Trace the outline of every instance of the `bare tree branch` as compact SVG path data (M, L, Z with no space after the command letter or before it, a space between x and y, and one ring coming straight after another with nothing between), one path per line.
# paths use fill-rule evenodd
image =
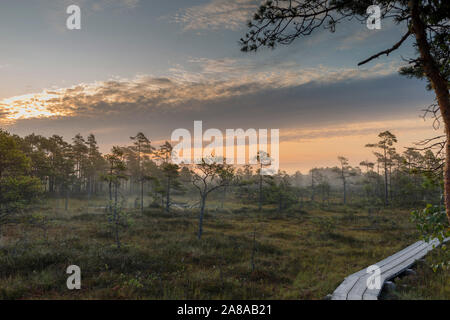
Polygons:
M402 44L411 34L411 33L408 29L408 32L402 37L400 41L395 44L394 46L389 49L387 49L376 54L363 61L358 63L358 66L360 66L369 62L372 60L377 58L384 54L388 56L390 53L398 49Z

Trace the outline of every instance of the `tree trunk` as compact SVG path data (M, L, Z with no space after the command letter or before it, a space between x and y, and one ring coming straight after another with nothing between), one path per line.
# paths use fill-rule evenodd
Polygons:
M347 202L346 187L346 181L344 176L343 181L343 202L345 206Z
M302 209L303 205L303 193L301 192L299 196L299 208Z
M388 204L388 177L387 160L386 148L385 146L384 153L384 175L385 185L384 196L385 200L384 202L386 207Z
M262 166L261 164L259 175L259 205L258 209L260 213L262 210L262 180L263 182L262 173Z
M87 214L89 214L89 207L91 198L92 186L91 178L89 178L88 183L88 191L87 208Z
M221 209L224 209L224 203L226 199L227 188L225 185L223 192L221 204Z
M346 179L344 171L344 167L342 167L341 172L341 177L343 184L343 204L346 205Z
M141 193L140 206L141 214L143 214L144 206L144 198L143 200L144 194L144 182L142 176L141 179L141 191L140 189Z
M170 177L167 178L167 182L166 199L166 211L168 214L170 207Z
M435 92L437 100L445 127L446 138L447 140L445 151L446 157L444 171L444 201L446 209L447 217L450 223L450 147L449 143L450 139L450 97L448 87L448 82L440 72L438 67L430 51L430 46L427 39L425 26L420 16L419 0L410 0L409 5L411 10L412 22L412 32L414 33L425 73L431 84Z
M114 212L113 219L114 223L115 239L117 247L120 248L121 246L119 236L119 220L117 208L118 204L118 183L115 183L114 202Z
M205 205L206 199L206 195L201 195L201 205L199 219L199 225L198 234L197 236L200 241L203 231L203 222Z
M68 209L68 204L69 196L69 192L68 188L66 188L65 197L65 210L67 213Z
M253 242L251 258L251 267L253 273L255 270L255 263L256 245L256 226L255 226L253 234Z
M138 142L138 177L140 180L140 209L142 215L143 213L143 178L141 170L141 144L142 143Z
M109 187L109 203L108 208L109 206L109 211L111 214L112 210L112 179L111 181L112 177L113 176L110 176Z
M51 176L49 178L49 193L53 194L54 192L54 178L55 177Z

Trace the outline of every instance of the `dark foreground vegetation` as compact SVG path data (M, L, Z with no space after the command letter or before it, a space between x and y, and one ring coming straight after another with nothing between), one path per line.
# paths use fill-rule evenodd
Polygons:
M446 299L447 301L450 297L450 271L443 269L438 269L434 270L429 266L438 264L444 261L450 261L450 256L449 251L435 250L428 255L424 261L419 261L416 266L413 273L399 278L395 280L395 287L393 290L383 293L381 299L401 299L416 300L420 299L439 300Z
M177 211L167 214L161 209L146 209L143 216L138 210L127 211L129 225L121 235L122 247L116 248L107 221L107 215L103 209L91 209L87 215L84 201L72 201L73 206L66 212L62 206L58 210L51 206L36 209L35 214L22 216L23 223L8 225L1 244L0 255L0 298L5 299L79 299L131 299L321 299L333 291L346 276L378 261L417 240L418 234L409 219L410 212L403 210L382 210L370 213L366 210L337 206L331 210L317 208L309 203L306 211L295 209L282 213L273 208L257 213L257 207L234 208L226 202L224 210L211 210L206 213L204 238L197 240L197 212ZM416 282L408 282L411 292L403 297L450 299L447 283L441 281L449 276L445 275L428 273L424 279L419 278L420 287L416 288ZM66 267L72 264L80 266L82 273L82 290L69 291L66 286ZM93 201L100 206L103 201Z

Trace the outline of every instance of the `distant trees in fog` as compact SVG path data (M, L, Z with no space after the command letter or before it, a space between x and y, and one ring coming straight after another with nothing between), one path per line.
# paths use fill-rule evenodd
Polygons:
M429 150L406 149L402 154L395 149L396 136L387 131L379 134L379 142L365 145L374 149L374 161L365 160L359 164L362 168L350 165L351 159L338 155L335 167L313 168L306 175L298 171L292 174L280 170L276 175L266 176L260 174L264 164L260 159L255 165L231 166L206 158L198 165L177 165L171 162L172 146L168 141L157 148L152 146L149 140L142 132L133 137L131 146L114 146L108 154L104 155L100 152L94 135L89 135L86 139L78 133L69 143L57 135L48 137L32 134L22 138L0 130L0 221L17 212L42 194L64 199L64 209L68 210L70 197L87 199L87 207L92 197L109 199L107 209L115 226L116 243L120 245L118 232L122 202L127 208L139 209L142 213L148 207L162 208L168 213L174 208L199 208L199 221L198 238L202 236L204 214L210 198L216 207L224 210L229 202L240 203L245 206L253 206L258 209L271 208L280 212L292 208L302 209L306 204L315 204L323 206L342 205L380 206L385 205L412 207L430 202L439 202L442 191L442 159Z

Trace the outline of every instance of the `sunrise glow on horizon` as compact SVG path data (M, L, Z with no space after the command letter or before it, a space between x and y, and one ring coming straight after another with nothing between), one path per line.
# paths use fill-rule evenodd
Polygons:
M391 24L387 24L380 30L369 30L364 26L345 24L333 35L320 31L307 40L274 51L264 50L256 55L241 54L237 45L222 45L226 43L235 44L245 29L245 16L239 11L251 12L257 6L249 0L248 6L238 7L196 6L187 1L178 1L175 7L160 3L157 8L142 1L117 1L112 5L96 5L84 19L84 27L79 30L66 30L50 18L58 12L65 14L65 5L35 5L36 17L30 21L35 27L10 21L17 29L17 36L12 38L3 30L0 34L10 44L8 50L0 53L0 66L3 75L0 81L0 126L5 130L22 135L34 132L46 136L58 134L70 139L77 133L95 133L103 152L108 152L113 145L125 145L136 130L144 132L155 142L168 140L172 131L178 128L191 128L194 120L203 120L207 128L267 128L280 129L280 168L292 172L299 170L305 172L316 166L333 166L338 155L346 155L353 165L373 156L365 144L376 139L378 132L390 130L399 137L399 149L410 146L424 136L430 137L437 133L432 129L432 122L421 119L422 110L432 99L420 81L402 78L397 73L399 67L398 56L412 52L407 46L393 55L363 67L356 67L358 59L371 53L374 47L384 46L397 36ZM24 9L20 3L9 1L2 7L6 18ZM24 42L42 35L44 40L34 44L33 57L23 49ZM134 23L149 23L146 28L136 29ZM112 15L115 19L116 25L107 24ZM209 21L211 12L215 12L215 21ZM233 25L219 26L233 20Z

